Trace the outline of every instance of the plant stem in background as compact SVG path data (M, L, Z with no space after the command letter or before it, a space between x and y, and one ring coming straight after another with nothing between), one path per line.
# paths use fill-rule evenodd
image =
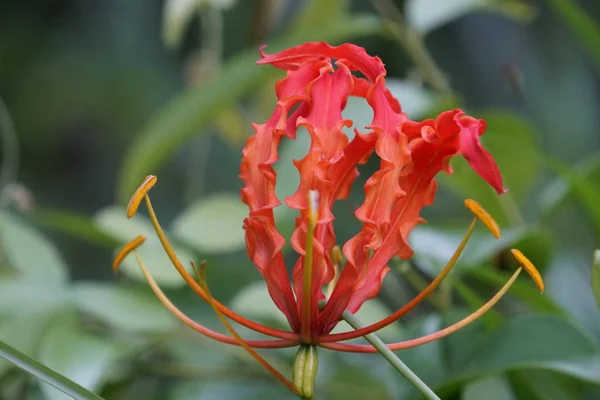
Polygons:
M1 341L0 342L0 357L4 358L18 367L42 380L71 397L77 400L104 400L100 397L82 386L33 359Z
M420 35L405 24L403 14L391 0L370 0L374 7L381 15L384 20L388 25L390 30L394 37L406 51L412 59L422 75L425 81L435 90L443 94L448 94L452 92L451 87L448 81L425 46Z
M15 127L9 112L3 100L0 98L0 138L3 150L2 161L0 168L0 190L2 190L9 184L15 180L17 176L19 163L19 147Z
M399 372L427 399L432 400L440 400L440 398L405 364L375 335L371 333L363 337L374 346L383 357ZM344 311L342 315L343 320L355 329L363 328L365 325L360 322L353 314L348 311Z

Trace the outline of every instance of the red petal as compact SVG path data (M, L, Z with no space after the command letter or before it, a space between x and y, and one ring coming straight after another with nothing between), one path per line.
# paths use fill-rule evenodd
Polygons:
M485 130L485 122L482 120L478 120L471 117L458 115L454 118L461 128L460 137L460 151L475 172L479 175L500 194L507 192L503 186L502 178L498 167L490 153L482 147L479 137Z

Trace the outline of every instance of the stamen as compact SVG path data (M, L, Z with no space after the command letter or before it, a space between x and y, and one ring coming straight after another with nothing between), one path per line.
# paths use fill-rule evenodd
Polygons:
M223 343L235 345L241 345L236 339L214 331L199 324L189 318L172 303L160 288L152 276L136 250L135 254L138 265L143 275L154 293L159 300L175 317L189 327L203 335ZM257 348L283 348L296 346L299 341L287 340L256 340L247 342L249 346Z
M342 252L340 247L341 246L337 245L332 248L330 257L334 268L334 276L327 286L325 296L328 300L330 298L336 286L340 276L340 268L342 261Z
M145 242L146 236L140 235L135 238L126 244L124 246L118 253L113 262L112 268L116 273L122 262L131 252L135 250Z
M466 199L464 203L466 207L474 213L486 226L490 230L494 237L499 238L501 234L499 225L495 220L479 203L475 201L470 199Z
M202 286L208 297L208 302L213 309L219 319L230 333L249 354L262 366L289 389L294 393L300 395L301 391L296 385L286 378L253 349L249 345L237 332L229 323L216 305L208 287L205 276L205 269L206 263L202 263L200 266L200 274L199 278Z
M512 249L511 252L513 256L517 261L525 270L529 275L536 285L541 294L544 290L544 285L543 280L539 272L533 264L520 250L516 249Z
M437 332L419 338L385 345L392 351L396 351L419 346L425 344L441 339L463 328L473 322L495 306L506 293L519 275L523 268L519 268L511 277L503 287L485 304L480 308L465 318L452 325ZM325 348L338 351L358 353L374 353L378 350L370 345L358 345L342 343L324 343L319 345Z
M394 322L412 310L431 294L437 288L450 272L458 260L461 255L475 228L478 219L474 218L459 245L450 260L437 277L424 289L407 304L389 316L373 324L357 330L335 334L330 334L316 337L316 343L329 343L354 339L382 329Z
M303 299L301 318L301 339L306 343L310 343L311 339L311 335L312 317L311 313L312 305L312 275L313 253L314 230L318 219L318 200L319 202L318 191L309 191L308 207L307 230L305 249L303 277Z
M146 193L145 199L150 219L157 235L165 251L174 267L193 291L201 297L205 301L209 301L204 290L195 280L184 267L177 257L164 232L159 222L148 195ZM270 336L282 339L296 340L297 336L295 333L269 327L250 320L234 312L216 300L213 300L222 313L234 321L248 328L260 333Z
M130 200L127 206L126 213L127 217L130 218L136 213L142 200L146 195L149 190L155 185L157 181L157 177L153 175L148 175L144 180L141 185L137 188Z

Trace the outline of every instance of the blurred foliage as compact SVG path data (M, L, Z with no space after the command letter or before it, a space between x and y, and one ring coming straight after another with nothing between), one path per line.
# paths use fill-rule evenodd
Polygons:
M6 104L0 116L3 152L0 203L0 339L107 399L150 399L294 398L258 368L243 351L206 340L175 321L151 293L131 259L116 278L109 271L115 248L141 233L149 237L140 252L159 284L183 311L212 329L223 330L210 308L191 293L164 255L147 218L141 215L127 221L122 205L146 173L160 176L153 198L181 260L208 260L207 276L213 293L241 314L284 328L285 320L270 301L266 289L245 255L241 223L246 211L238 199L240 150L253 121L262 122L273 103L273 84L280 75L274 68L255 66L258 44L267 43L269 52L310 40L358 43L383 59L389 71L389 87L411 118L428 118L444 108L459 107L488 122L488 133L481 139L497 160L511 192L499 197L459 159L454 164L455 174L441 177L437 203L425 211L431 225L419 226L409 238L416 257L391 272L378 299L368 302L357 315L365 322L374 322L403 304L444 266L465 230L470 214L460 206L464 197L481 202L504 227L502 240L494 240L486 231L477 231L448 282L445 308L430 304L381 332L383 339L396 341L434 332L478 307L502 286L515 266L506 250L518 246L543 272L547 289L542 297L528 280L519 280L490 316L443 340L397 353L419 376L445 399L594 399L600 397L600 333L598 240L600 236L600 93L599 89L600 9L598 2L569 0L416 0L396 1L408 28L422 39L455 92L439 94L416 65L408 47L401 44L371 1L259 0L250 1L196 0L134 1L42 0L0 3L0 95ZM377 356L320 352L317 399L418 399L416 391ZM0 359L0 399L62 399L68 397ZM295 142L283 142L277 168L280 198L293 193L299 180L291 162L308 148L308 135L300 131ZM341 243L359 229L351 211L363 198L358 184L348 201L336 206L336 229ZM364 103L351 100L343 114L363 130L372 116ZM294 351L261 352L288 376ZM283 206L277 210L278 225L288 238L295 216ZM378 166L371 162L362 169L361 183ZM257 335L239 328L249 339Z

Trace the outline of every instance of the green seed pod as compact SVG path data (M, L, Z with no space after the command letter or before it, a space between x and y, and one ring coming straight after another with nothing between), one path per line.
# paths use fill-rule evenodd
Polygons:
M318 365L318 355L316 346L312 345L301 345L298 350L294 364L293 378L293 382L300 390L303 397L308 400L312 398L314 394L314 388Z

